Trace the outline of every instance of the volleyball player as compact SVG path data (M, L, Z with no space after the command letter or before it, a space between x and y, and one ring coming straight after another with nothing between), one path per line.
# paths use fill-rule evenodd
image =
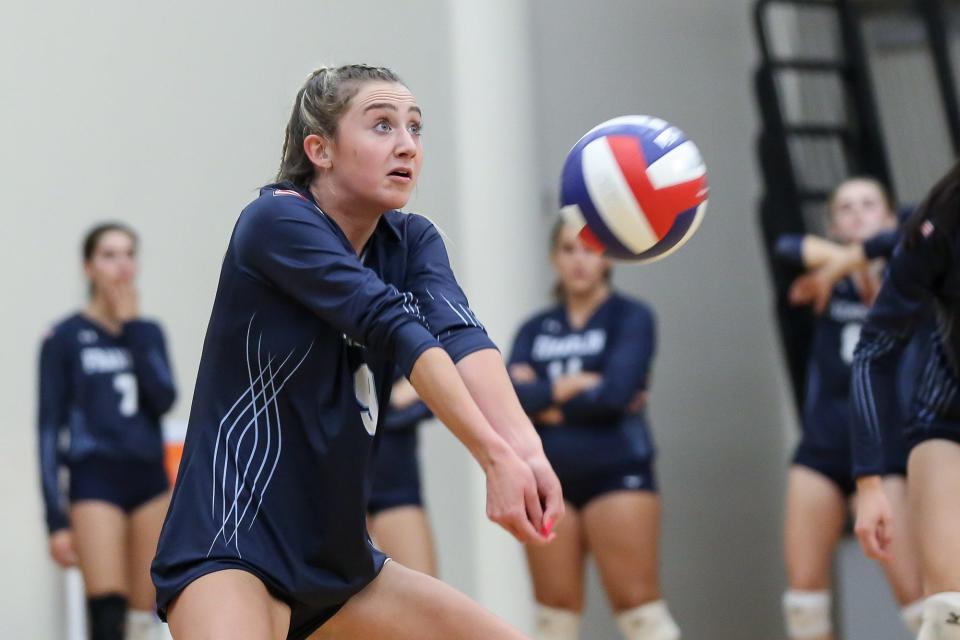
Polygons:
M960 521L955 506L960 484L960 406L957 398L960 292L960 271L956 262L960 239L960 164L954 166L934 187L904 227L903 239L891 260L886 278L865 325L855 356L852 377L855 415L853 447L858 490L856 531L865 552L874 559L885 560L895 553L895 542L910 530L916 531L926 598L920 640L951 640L960 638ZM897 413L891 405L897 398L897 361L931 303L939 318L929 356L915 388L910 419L907 428L910 516L912 528L895 512L881 477L886 464L885 441Z
M655 345L655 321L648 305L615 292L610 285L611 263L583 245L573 227L560 223L554 228L551 239L552 264L557 274L557 303L526 321L517 334L510 358L510 371L523 406L538 427L548 459L558 472L567 503L567 515L557 530L557 541L546 547L527 547L527 557L538 606L536 633L537 640L574 640L578 637L583 603L585 553L593 554L621 632L627 640L675 640L681 634L661 596L659 580L659 537L661 508L654 469L655 452L644 409Z
M150 639L156 625L154 610L155 592L148 572L169 498L160 420L174 403L175 391L162 330L157 323L140 317L135 279L137 274L137 237L131 229L121 224L104 224L91 229L83 243L84 270L91 296L85 308L60 321L43 340L40 359L39 397L39 431L41 474L51 555L63 567L79 564L87 597L88 620L92 640ZM59 479L64 468L69 470L69 487L64 490Z
M850 365L868 307L863 299L872 299L879 286L882 263L867 264L835 285L826 308L817 316L809 366L802 420L802 437L796 449L788 476L784 548L789 589L782 598L787 631L791 640L829 640L833 639L830 580L833 556L843 534L848 512L847 503L855 488L850 452ZM884 187L871 178L853 178L838 185L828 203L830 233L834 240L858 245L896 231L896 217ZM922 590L911 537L899 538L896 559L882 564L906 625L915 632L919 628ZM906 445L894 430L888 438L884 483L899 513L906 513ZM780 256L808 267L818 267L819 239L785 236L778 245Z
M299 90L286 132L278 183L267 186L241 213L227 247L204 345L180 472L153 566L160 613L168 618L175 638L284 638L509 639L523 636L438 580L391 562L372 545L367 534L368 461L397 366L408 378L422 400L464 443L487 474L487 515L525 543L545 544L564 510L560 488L535 432L517 400L502 361L453 276L439 232L425 217L400 212L416 184L422 161L422 111L410 91L390 69L360 65L318 68Z

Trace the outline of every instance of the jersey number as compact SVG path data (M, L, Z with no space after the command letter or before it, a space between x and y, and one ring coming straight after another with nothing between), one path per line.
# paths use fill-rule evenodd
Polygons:
M130 417L137 413L138 409L138 394L137 381L135 375L130 373L119 373L114 376L113 381L114 390L120 394L119 410L121 415L125 417Z
M862 327L861 323L848 323L842 328L840 351L841 358L845 364L849 365L853 362L855 350L860 338Z
M547 374L552 382L564 376L574 375L582 372L583 363L581 358L576 356L563 360L555 360L550 362L547 366Z
M379 410L374 377L368 366L364 363L354 374L355 397L360 408L360 415L365 428L369 435L373 436L376 432Z

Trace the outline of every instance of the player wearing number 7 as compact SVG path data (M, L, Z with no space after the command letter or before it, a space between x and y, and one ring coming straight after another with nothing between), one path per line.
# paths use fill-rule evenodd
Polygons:
M83 244L84 271L91 291L88 306L58 323L43 341L40 359L39 400L39 435L41 472L51 555L60 566L80 565L88 601L88 617L92 640L149 639L157 622L153 612L154 590L148 569L169 499L160 418L174 403L175 391L162 331L157 324L139 318L135 285L137 238L132 230L120 224L104 224L90 230ZM61 491L60 468L69 468L69 490ZM69 432L69 448L61 447L63 432Z

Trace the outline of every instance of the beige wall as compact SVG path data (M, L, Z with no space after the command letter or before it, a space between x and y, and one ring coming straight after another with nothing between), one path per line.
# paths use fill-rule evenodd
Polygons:
M427 161L412 209L431 215L448 233L453 257L477 309L503 344L520 317L545 301L549 277L543 262L547 215L537 205L552 190L563 153L582 132L605 117L632 112L657 113L686 128L705 152L714 186L707 221L696 239L678 255L658 266L619 269L618 284L654 303L660 320L661 342L652 404L666 508L665 583L674 609L691 637L746 640L773 637L779 630L779 509L785 394L770 322L768 289L753 224L756 181L750 148L755 124L748 77L752 53L746 2L535 2L447 0L357 3L305 0L280 3L239 2L142 4L106 0L92 3L21 3L6 7L0 20L2 214L8 240L0 255L4 295L13 303L4 316L0 384L6 413L0 434L2 496L10 520L0 539L0 637L56 638L57 575L47 560L36 474L34 419L36 346L45 326L83 302L77 247L83 230L103 217L128 219L143 235L143 309L166 324L182 396L172 416L184 420L224 247L237 213L275 169L290 101L303 76L317 63L362 60L391 65L405 77L425 109ZM519 550L482 519L482 484L461 449L439 427L425 431L426 480L445 578L524 628L529 624L530 598ZM614 637L609 623L594 608L586 638ZM496 281L485 279L483 260L497 261ZM491 246L491 237L507 232L505 246Z
M660 116L682 128L700 147L709 169L710 204L700 231L680 252L651 266L619 266L614 280L625 290L651 302L658 318L659 340L650 399L652 425L660 450L658 466L664 504L663 578L667 596L686 637L725 640L765 640L782 636L779 601L783 586L780 553L781 509L787 434L794 423L785 394L785 381L772 325L772 304L756 221L755 204L759 188L752 150L757 122L750 86L754 45L748 0L713 2L678 2L670 0L601 3L605 10L598 13L595 3L534 1L538 126L543 197L552 197L564 154L583 132L604 119L632 112ZM584 638L616 638L600 588L594 583Z
M393 66L405 77L423 105L428 123L426 169L412 206L445 223L455 203L452 117L448 81L446 13L443 1L375 2L362 9L354 3L304 0L282 3L240 2L129 3L120 1L7 3L0 19L0 56L4 89L0 93L0 178L5 196L2 211L5 240L0 260L6 309L2 340L4 421L0 433L0 489L8 520L0 537L0 638L56 638L55 573L46 555L36 468L34 415L36 347L45 327L84 300L77 253L82 232L94 222L106 218L126 219L143 234L142 284L144 313L160 318L167 329L181 395L171 416L186 419L201 346L226 241L239 210L274 173L293 95L307 73L316 65L360 60ZM471 586L457 555L444 562L460 585Z

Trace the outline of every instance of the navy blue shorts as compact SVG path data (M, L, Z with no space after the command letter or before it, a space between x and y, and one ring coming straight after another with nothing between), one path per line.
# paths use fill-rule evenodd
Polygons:
M595 428L567 426L538 428L547 458L558 475L566 502L580 510L591 501L606 494L618 491L640 491L657 492L653 450L646 427L645 422L631 421L629 426L599 427Z
M252 574L262 582L272 596L291 607L291 617L287 640L305 640L338 612L345 603L325 604L311 602L308 594L293 594L275 578L255 565L238 558L208 558L182 568L174 580L159 579L155 571L153 577L158 589L158 613L163 621L167 621L167 615L169 607L185 588L194 581L206 575L225 570L240 570ZM374 561L376 566L374 580L389 559L380 552L375 552Z
M856 488L856 481L852 473L853 462L850 438L849 416L844 407L844 411L823 411L812 414L821 416L817 421L810 418L805 422L801 439L796 449L793 459L794 464L806 467L821 474L833 482L845 496L853 495ZM906 440L902 433L884 435L883 443L885 468L884 475L906 476L907 450Z
M911 451L917 446L931 440L944 440L954 442L960 445L960 423L939 420L938 421L926 424L914 424L908 427L906 436L909 450Z
M386 431L382 434L374 463L374 476L371 494L368 504L368 514L374 515L385 510L405 506L422 506L422 501L418 454L418 430L413 428Z
M70 463L69 468L70 487L69 489L70 501L95 500L108 502L129 513L167 491L169 487L169 481L163 459L148 461L132 459L117 459L99 456L92 456Z

